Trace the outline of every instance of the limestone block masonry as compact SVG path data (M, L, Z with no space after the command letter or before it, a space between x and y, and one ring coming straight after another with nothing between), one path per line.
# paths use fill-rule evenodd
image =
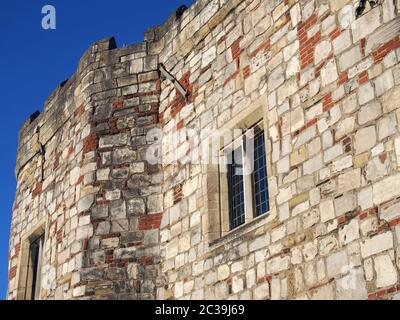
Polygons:
M53 92L40 115L27 120L20 131L16 168L17 185L9 243L9 276L8 299L24 299L26 289L27 253L31 236L44 232L40 299L395 299L400 297L400 21L397 0L383 0L374 8L367 8L359 18L355 19L356 1L348 0L198 0L180 16L173 15L162 25L146 32L144 42L120 48L109 38L94 43L84 54L74 75ZM206 165L187 163L154 165L145 160L146 152L154 142L146 133L158 127L166 134L188 128L196 130L232 127L260 109L265 128L271 210L268 214L222 236L214 226L220 215L215 171ZM159 66L161 62L189 93L186 100L170 81L160 77ZM161 152L167 160L174 151L184 156L188 150L188 142L183 138L176 146L165 143Z

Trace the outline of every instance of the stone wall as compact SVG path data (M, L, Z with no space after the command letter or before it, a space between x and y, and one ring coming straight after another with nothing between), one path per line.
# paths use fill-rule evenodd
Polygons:
M159 166L152 166L143 161L147 146L146 134L149 129L158 126L158 107L160 84L158 73L158 57L150 54L146 43L117 49L113 38L96 42L82 58L76 75L53 93L41 115L33 122L28 121L22 128L16 170L18 185L14 208L10 242L9 299L22 298L24 280L18 279L26 258L21 249L38 226L45 230L46 237L44 254L42 298L51 299L93 298L100 299L148 299L154 297L159 265L157 228L161 222L162 204L161 192L162 174ZM40 153L40 143L45 151L44 157Z
M41 224L46 231L44 263L48 271L43 276L47 284L40 294L47 299L361 299L399 298L400 238L400 107L400 39L397 1L382 0L376 8L367 7L362 16L355 20L355 0L282 1L278 0L198 0L180 17L173 16L163 25L146 32L144 43L117 49L112 38L95 43L81 59L77 73L50 97L41 116L21 129L16 171L18 182L10 240L9 299L19 298L19 277L22 266L24 242ZM269 213L231 232L222 231L217 167L187 161L193 145L183 131L188 128L200 133L205 129L236 128L262 119L265 128L271 209ZM163 135L159 143L164 161L159 166L145 161L145 155L155 140L148 131L161 127ZM159 76L159 62L188 90L188 97L183 97L172 82ZM167 135L181 132L183 137L171 144ZM40 153L39 142L45 147L44 160Z

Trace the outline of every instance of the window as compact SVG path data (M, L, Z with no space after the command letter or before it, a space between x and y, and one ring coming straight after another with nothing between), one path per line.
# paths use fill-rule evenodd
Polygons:
M44 240L44 226L40 226L37 230L22 241L21 255L19 270L17 300L40 300L41 275Z
M27 279L26 294L26 300L38 300L39 298L41 274L41 265L43 249L44 235L41 235L40 237L31 242L30 246L29 255L28 275Z
M228 152L227 156L231 158L229 162L232 162L228 166L228 183L229 201L230 223L230 228L233 229L245 223L245 211L244 188L244 181L242 172L243 170L241 163L236 163L241 161L234 161L243 157L241 148L234 150L232 158Z
M265 147L265 139L264 132L262 131L255 135L254 142L254 161L253 182L254 201L255 209L255 215L259 216L269 211L269 199L268 186L267 169Z
M260 123L245 132L233 142L223 148L222 153L222 161L220 161L220 203L222 218L229 230L233 230L257 217L264 215L269 212L270 208L269 203L268 182L264 132Z

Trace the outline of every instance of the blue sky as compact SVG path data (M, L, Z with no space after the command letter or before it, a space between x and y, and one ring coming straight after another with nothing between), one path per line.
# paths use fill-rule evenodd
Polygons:
M42 110L43 104L47 97L60 82L70 77L75 71L80 56L94 41L109 36L115 36L119 47L124 43L131 44L143 40L143 33L147 28L161 23L182 4L190 5L193 0L151 0L147 1L129 0L87 0L83 1L73 0L0 0L0 37L1 41L0 60L0 84L2 119L0 146L1 153L0 158L0 299L5 298L7 287L8 238L15 187L14 166L17 146L18 130L24 121L36 110ZM57 17L56 30L45 30L41 29L42 7L48 4L55 6Z

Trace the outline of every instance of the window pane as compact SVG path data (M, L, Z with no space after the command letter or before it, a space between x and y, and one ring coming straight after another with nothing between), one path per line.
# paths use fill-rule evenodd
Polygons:
M255 136L254 141L254 160L253 183L254 199L255 215L259 216L268 212L270 208L269 205L268 180L267 175L266 154L265 153L265 143L264 132L260 132Z
M228 165L228 182L229 196L230 218L230 228L234 229L241 225L245 223L245 215L244 192L244 183L242 171L242 167L241 163L236 163L241 161L242 155L241 148L239 148L234 151L234 156L232 156Z

